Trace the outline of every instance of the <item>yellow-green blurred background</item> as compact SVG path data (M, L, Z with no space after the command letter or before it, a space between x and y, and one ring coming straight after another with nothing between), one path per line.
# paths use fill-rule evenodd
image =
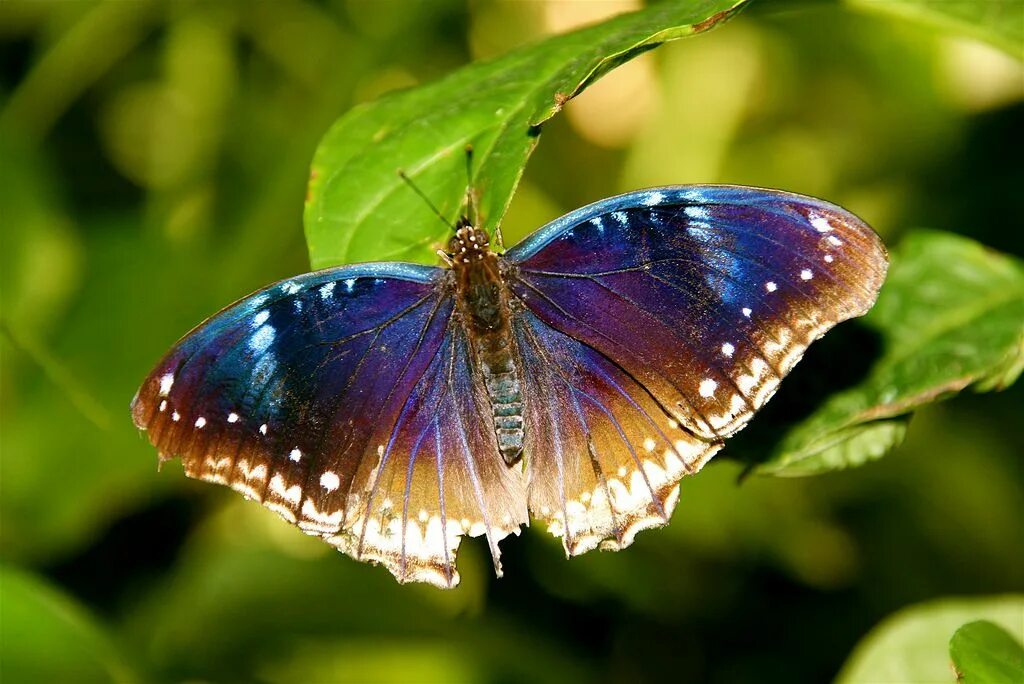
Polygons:
M308 269L301 219L309 161L325 129L352 105L587 22L640 6L638 2L166 1L82 2L0 2L0 391L0 542L7 599L0 606L0 674L4 681L122 681L408 682L621 681L764 682L824 681L834 676L859 638L888 613L914 602L946 595L984 595L1024 589L1023 390L964 396L919 412L904 446L874 465L808 479L737 478L741 466L722 458L686 483L671 527L642 534L628 551L565 560L557 541L537 527L504 544L505 579L493 579L485 545L466 541L459 559L464 584L452 592L396 584L384 570L357 564L226 489L186 480L176 462L157 472L155 452L131 425L127 404L147 370L178 337L218 308L270 281ZM547 125L504 225L509 243L570 208L619 192L659 183L728 182L778 187L828 198L865 217L890 243L918 226L953 231L1019 256L1024 249L1021 215L1024 76L1021 63L982 43L836 2L759 2L718 30L659 48L609 74Z

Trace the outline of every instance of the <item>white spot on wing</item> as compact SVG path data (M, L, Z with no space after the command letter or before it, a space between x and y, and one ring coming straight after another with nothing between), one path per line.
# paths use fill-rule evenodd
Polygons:
M722 354L726 356L731 358L735 350L734 346L730 343L724 343L721 348Z
M174 382L174 375L171 373L167 373L160 378L160 387L159 396L166 396L170 391Z
M325 300L331 297L336 284L335 282L329 282L321 287L319 291L321 298Z
M628 221L628 218L625 212L621 211L612 212L612 216L622 225L626 225Z
M289 281L282 286L283 291L287 294L294 294L298 292L302 289L302 286L293 281Z
M828 254L827 253L824 257L824 261L827 263L832 263L834 259L832 255Z
M769 292L775 292L777 289L777 285L776 283L772 281L768 281L765 285L766 290Z
M838 238L833 235L828 237L828 242L835 246L839 246L842 245L842 241Z
M164 412L166 410L167 406L167 402L166 400L162 400L159 405L159 410L160 412Z
M289 454L289 459L294 462L300 462L302 455L300 449L296 446Z
M294 505L298 504L301 498L301 486L296 484L291 487L287 487L283 478L280 474L276 474L272 479L270 483L270 490L275 493L288 502Z
M350 292L352 291L356 281L353 277L352 279L346 279L344 282L346 289L346 291Z
M643 446L646 451L649 452L653 451L656 445L656 441L649 437L644 439Z
M665 198L664 194L657 191L647 193L641 203L647 206L654 206L659 204L663 202Z
M325 471L320 478L320 484L322 488L329 492L336 491L340 486L340 479L338 475L331 471Z
M172 414L172 420L176 422L180 420L180 414L176 411L175 410Z
M809 216L811 225L819 232L824 233L830 232L834 229L826 218L813 214Z
M750 318L751 314L752 314L752 310L749 308L744 307L742 310L742 313L744 317Z
M238 421L239 417L237 413L232 412L228 414L227 421L229 423L234 423Z
M264 310L256 315L253 319L253 324L255 328L261 326L268 320L270 315L268 311Z
M714 392L717 387L717 382L711 379L705 379L700 383L699 390L700 397L711 398L714 394Z
M265 423L260 426L259 431L262 435L266 435L267 433L267 427L268 427L266 423Z
M809 269L803 269L800 273L801 279L806 281L813 279L813 272Z
M205 417L199 416L195 422L195 427L199 429L201 429L205 426L207 421L206 421Z
M684 210L685 215L692 219L705 221L711 219L710 214L705 207L697 206L687 206Z
M265 351L272 343L276 335L274 327L270 325L263 325L252 336L249 341L249 346L252 351L259 353Z

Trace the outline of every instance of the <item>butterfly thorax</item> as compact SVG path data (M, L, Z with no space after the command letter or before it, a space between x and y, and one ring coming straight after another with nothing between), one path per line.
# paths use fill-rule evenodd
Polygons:
M488 233L469 225L461 225L449 242L449 251L456 282L458 307L472 346L474 371L483 383L490 403L498 447L506 463L511 466L521 458L523 446L523 407L514 341L509 323L507 295L498 255L490 249Z
M460 309L475 334L484 335L499 332L507 327L508 322L505 313L502 288L502 280L497 255L489 248L489 239L485 231L467 225L459 228L449 242L449 253L456 279Z

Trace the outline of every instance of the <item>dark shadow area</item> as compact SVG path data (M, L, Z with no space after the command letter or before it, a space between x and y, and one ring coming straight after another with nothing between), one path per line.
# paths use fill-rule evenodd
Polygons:
M89 546L74 554L58 560L41 569L43 573L103 614L115 614L123 605L160 582L162 577L174 568L185 541L196 525L208 512L197 498L178 494L156 501L114 522Z
M941 229L967 235L995 249L1019 255L1024 254L1024 218L1020 205L1021 190L1024 186L1024 165L1020 164L1024 146L1020 141L1021 123L1024 119L1024 102L1016 104L976 115L957 146L948 150L944 158L921 170L921 191L913 195L916 201L908 208L904 221L906 226Z

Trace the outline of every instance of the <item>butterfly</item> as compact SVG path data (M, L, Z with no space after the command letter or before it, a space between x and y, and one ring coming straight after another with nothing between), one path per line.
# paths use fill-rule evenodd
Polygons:
M356 559L382 564L401 582L422 581L449 588L460 582L455 559L462 536L486 536L497 576L501 576L499 541L538 517L561 542L567 555L629 546L638 531L667 524L678 499L680 479L695 473L765 404L811 342L843 320L862 315L874 304L889 260L880 239L863 221L834 204L786 192L735 186L694 185L653 188L604 199L556 219L505 252L493 250L488 234L467 217L458 222L437 267L393 262L355 264L300 275L251 294L217 313L178 342L144 381L130 407L135 423L158 449L161 461L180 456L188 476L229 486Z

